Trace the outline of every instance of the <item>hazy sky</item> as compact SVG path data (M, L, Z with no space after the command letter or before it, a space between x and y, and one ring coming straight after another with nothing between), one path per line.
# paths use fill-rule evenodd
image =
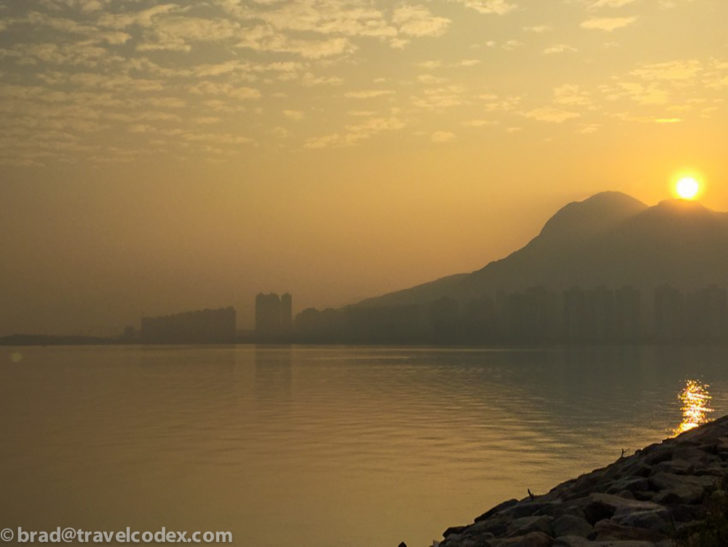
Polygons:
M602 190L622 190L650 204L670 196L670 186L678 173L696 173L704 182L703 202L716 209L728 210L728 104L728 3L723 0L415 0L407 2L368 0L208 0L202 1L0 0L0 251L0 332L105 333L138 323L139 316L234 304L242 327L249 326L254 295L260 291L293 292L295 309L341 305L452 273L474 270L525 243L560 205Z

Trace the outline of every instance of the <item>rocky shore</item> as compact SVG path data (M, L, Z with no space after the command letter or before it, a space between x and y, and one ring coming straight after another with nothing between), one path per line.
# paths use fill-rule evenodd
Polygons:
M564 547L613 546L617 547L678 546L728 546L728 415L719 419L623 457L608 466L560 484L544 495L531 495L521 500L512 499L499 504L475 519L473 524L448 528L438 547Z

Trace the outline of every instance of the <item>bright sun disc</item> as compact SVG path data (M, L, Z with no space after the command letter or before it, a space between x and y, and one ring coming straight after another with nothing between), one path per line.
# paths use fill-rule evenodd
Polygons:
M691 177L685 177L680 179L677 183L676 188L677 193L680 198L690 200L695 198L698 193L699 189L699 183L695 178Z

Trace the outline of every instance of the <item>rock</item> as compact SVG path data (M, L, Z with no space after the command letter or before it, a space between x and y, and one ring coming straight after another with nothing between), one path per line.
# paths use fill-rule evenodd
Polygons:
M649 480L651 485L654 489L662 492L655 496L655 500L659 502L661 497L666 503L698 503L702 499L707 488L712 487L715 483L715 478L710 476L680 475L664 472L656 472Z
M496 516L476 523L463 530L462 534L471 535L480 535L488 533L494 536L500 536L505 535L509 527L511 520L497 514Z
M611 519L606 519L597 523L594 528L596 535L594 539L598 541L611 540L630 540L654 542L665 539L665 535L659 532L648 529L623 525Z
M584 507L584 513L586 521L591 525L593 525L602 520L611 518L616 510L613 506L598 500L593 500Z
M476 519L473 525L448 528L441 547L549 546L560 547L673 547L674 542L682 539L699 540L699 535L714 523L710 519L723 514L728 504L728 415L718 420L619 459L610 465L557 485L546 494L518 501L513 499L496 506Z
M523 536L532 532L540 531L549 534L551 531L551 524L552 518L548 516L528 516L515 519L511 522L508 528L508 536L512 537L519 536Z
M654 466L655 472L667 472L677 474L691 474L695 467L692 463L683 459L675 459L662 462Z
M551 547L553 543L553 538L544 532L535 531L524 535L506 539L499 542L495 543L495 547Z
M706 515L706 509L701 505L678 504L670 506L668 510L670 519L676 523L680 523L704 519Z
M468 527L466 526L454 526L454 527L447 528L443 534L443 537L447 537L450 535L454 534L458 534L460 533Z
M653 542L627 540L625 541L617 540L595 541L590 541L577 536L564 536L555 539L552 547L656 547Z
M682 460L691 463L696 466L701 466L712 460L717 460L718 458L704 450L701 450L699 447L695 446L684 445L675 447L672 460Z
M518 500L514 498L501 503L495 506L480 516L475 518L474 522L478 522L482 520L486 519L495 514L517 504Z
M571 535L572 536L587 537L593 530L593 528L586 519L574 515L566 514L555 519L551 524L552 531L555 537Z
M662 534L666 534L670 531L669 516L668 510L664 509L645 511L639 511L628 513L619 514L619 511L616 513L612 520L623 526L634 528L639 528L648 529Z
M539 514L548 514L552 511L554 506L560 504L552 502L545 502L525 500L517 504L502 511L502 514L513 518L517 518Z
M649 479L639 476L637 477L625 477L614 482L610 487L606 489L606 493L615 494L621 491L627 491L631 494L638 491L644 491L649 489Z
M647 465L652 466L662 462L667 461L672 459L672 447L664 444L657 445L652 445L644 451L646 455L644 461Z

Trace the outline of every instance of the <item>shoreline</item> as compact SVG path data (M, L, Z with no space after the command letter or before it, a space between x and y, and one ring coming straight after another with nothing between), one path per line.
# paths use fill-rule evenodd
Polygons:
M728 415L678 435L650 445L628 456L624 455L611 464L562 483L541 496L532 494L520 500L513 499L502 502L476 518L472 524L449 527L443 534L444 539L435 545L439 547L630 547L667 546L704 547L728 545Z

